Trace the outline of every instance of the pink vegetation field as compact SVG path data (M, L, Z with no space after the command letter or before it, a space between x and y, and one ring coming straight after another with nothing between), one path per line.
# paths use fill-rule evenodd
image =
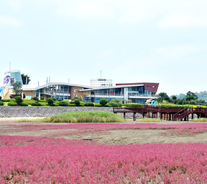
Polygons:
M20 136L14 136L0 135L0 183L55 183L61 184L69 183L73 184L82 183L94 184L101 183L113 183L117 184L124 183L162 183L166 184L175 183L207 183L207 143L197 143L155 144L117 145L102 145L92 141L78 140L68 140L61 138L40 137ZM17 126L22 130L25 130L62 129L74 128L83 133L85 129L99 131L104 131L112 129L134 129L138 128L146 129L150 128L169 129L169 131L175 131L180 129L195 133L206 131L207 124L191 124L169 125L143 124L128 125L120 124L71 124L69 125L15 125L10 128Z

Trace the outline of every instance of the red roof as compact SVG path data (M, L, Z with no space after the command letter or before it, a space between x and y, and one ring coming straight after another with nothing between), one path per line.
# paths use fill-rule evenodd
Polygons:
M146 90L156 93L158 89L159 83L152 83L144 82L140 83L141 82L137 83L117 83L116 86L123 85L134 85L143 84L145 89Z

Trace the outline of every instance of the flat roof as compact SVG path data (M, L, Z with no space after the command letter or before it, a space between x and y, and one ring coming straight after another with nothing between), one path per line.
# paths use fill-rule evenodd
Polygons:
M39 84L39 87L37 82L37 84L33 84L23 85L22 89L24 90L22 91L32 91L36 90L49 86L56 85L69 86L80 87L93 89L93 88L92 86L88 86L76 84L61 82L50 82L52 83L43 84Z
M103 87L97 88L97 87L92 89L88 89L80 90L81 91L87 91L96 90L105 89L118 88L130 87L143 86L145 85L143 84L139 84L135 85L124 85L120 86L122 85L117 86Z

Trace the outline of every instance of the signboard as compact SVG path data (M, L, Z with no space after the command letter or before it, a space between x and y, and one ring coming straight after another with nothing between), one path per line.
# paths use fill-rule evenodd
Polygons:
M6 74L4 77L3 82L3 86L9 85L10 83L10 74Z
M30 96L26 96L25 99L30 100L33 98Z
M124 88L124 100L128 100L128 88Z

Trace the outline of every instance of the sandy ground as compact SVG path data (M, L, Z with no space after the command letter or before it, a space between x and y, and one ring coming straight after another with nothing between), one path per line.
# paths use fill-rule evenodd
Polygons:
M194 142L207 142L207 132L194 135L182 135L178 136L172 135L162 135L159 133L164 132L168 130L156 129L126 129L124 130L110 130L100 133L77 134L71 135L68 133L67 135L57 136L54 137L60 137L68 139L79 139L96 141L102 144L126 144L159 143L177 143L181 142L185 143ZM47 134L58 132L67 131L74 131L77 129L60 129L32 131L27 131L17 130L17 128L11 126L14 124L49 124L47 123L19 123L16 121L18 118L13 119L13 117L9 122L8 118L7 121L1 119L0 130L0 135L10 135L33 136L48 136ZM168 124L181 123L183 122L150 122L151 123ZM137 123L145 123L143 122L128 120L122 124ZM64 124L66 123L62 123L60 124ZM190 123L192 122L187 122ZM48 123L51 124L53 123Z

